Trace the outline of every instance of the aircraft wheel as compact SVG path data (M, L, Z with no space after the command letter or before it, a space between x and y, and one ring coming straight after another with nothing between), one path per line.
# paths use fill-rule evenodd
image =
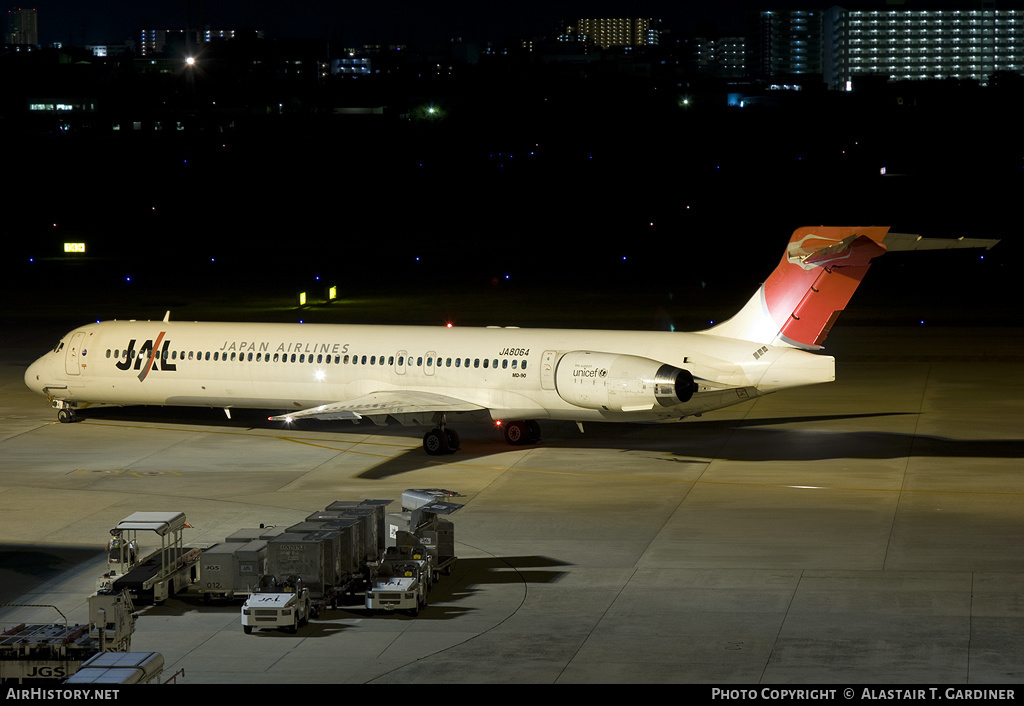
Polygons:
M426 433L423 439L423 446L425 451L430 455L442 455L450 452L448 438L444 430L438 429L432 429Z
M527 420L526 422L528 443L533 444L539 442L541 438L541 432L539 423L534 420Z
M65 407L58 410L57 414L57 418L60 423L70 423L76 421L76 416L73 410Z
M511 445L527 445L537 443L540 439L540 428L538 423L532 420L508 422L504 428L504 432L507 443Z
M504 427L504 435L507 443L511 445L520 445L524 443L524 438L526 434L525 428L521 422L507 422Z
M449 453L455 453L460 447L460 439L458 433L452 429L448 428L444 428L444 433L446 437Z

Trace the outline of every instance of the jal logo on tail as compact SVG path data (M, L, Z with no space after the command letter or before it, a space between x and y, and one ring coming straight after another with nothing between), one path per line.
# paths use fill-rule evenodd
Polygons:
M151 370L176 371L176 365L169 362L169 350L170 340L164 340L165 331L160 333L155 342L151 340L145 341L139 350L135 351L136 339L132 339L128 344L125 357L116 364L117 368L125 371L132 369L140 371L138 377L141 383L147 377Z

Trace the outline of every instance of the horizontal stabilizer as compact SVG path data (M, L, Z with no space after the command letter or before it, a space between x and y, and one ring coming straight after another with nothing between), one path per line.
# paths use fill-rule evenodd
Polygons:
M907 251L938 250L957 249L970 249L979 248L990 249L1000 242L999 239L961 238L924 238L918 234L887 233L883 241L888 252Z

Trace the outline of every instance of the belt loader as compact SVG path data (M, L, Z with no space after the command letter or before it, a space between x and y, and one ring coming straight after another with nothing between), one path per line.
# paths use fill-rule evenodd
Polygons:
M189 527L182 512L136 512L124 519L110 531L108 570L98 582L97 590L127 591L135 599L160 605L169 597L188 589L198 579L199 559L204 547L184 547L183 542L183 530ZM139 559L138 532L152 532L159 538L160 548Z

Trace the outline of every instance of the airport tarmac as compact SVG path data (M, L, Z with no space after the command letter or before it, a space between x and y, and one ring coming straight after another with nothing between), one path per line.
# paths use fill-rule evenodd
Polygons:
M544 441L533 447L509 447L490 427L452 422L462 436L463 451L439 460L421 452L419 428L342 423L283 428L240 413L230 422L217 410L99 409L77 424L59 424L46 402L23 386L23 366L54 343L47 336L24 333L0 353L0 598L0 624L55 621L52 604L72 622L86 622L86 600L104 566L103 548L111 526L135 511L184 511L191 525L186 540L213 543L244 526L293 524L335 500L396 499L407 488L445 488L463 493L464 508L453 515L459 559L454 574L441 580L420 617L368 617L356 608L329 612L292 635L271 631L243 634L236 605L209 605L188 596L140 609L132 649L161 652L178 683L411 683L1020 684L1024 678L1024 373L1018 348L1023 331L836 327L828 350L838 358L836 383L784 392L674 426L588 425L583 435L572 423L542 423Z

